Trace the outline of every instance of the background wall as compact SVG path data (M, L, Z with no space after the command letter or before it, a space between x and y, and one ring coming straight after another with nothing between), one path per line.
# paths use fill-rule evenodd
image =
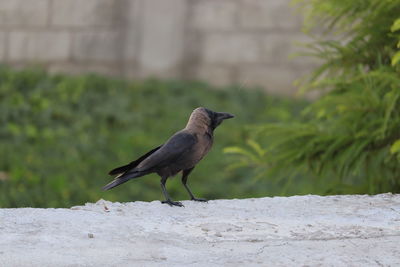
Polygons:
M305 35L300 32L301 19L289 5L290 0L90 0L1 0L0 5L0 62L17 67L35 63L44 66L51 71L77 73L89 71L132 78L142 78L152 76L164 78L197 79L205 80L215 85L225 85L234 83L246 86L258 85L271 92L290 94L294 92L293 81L312 68L312 61L304 58L289 59L289 55L296 51L295 41L306 41Z

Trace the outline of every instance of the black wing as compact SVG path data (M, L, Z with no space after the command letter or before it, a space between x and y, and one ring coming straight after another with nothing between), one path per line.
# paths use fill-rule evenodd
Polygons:
M109 172L109 175L115 175L119 174L124 173L134 168L138 165L145 159L159 149L162 145L153 149L140 157L134 161L133 161L126 165L118 167L114 169Z
M148 171L155 168L161 168L168 165L172 163L176 160L186 152L192 149L195 144L196 144L197 140L195 136L189 133L183 132L178 132L169 139L163 146L141 162L136 168L136 171L143 172Z

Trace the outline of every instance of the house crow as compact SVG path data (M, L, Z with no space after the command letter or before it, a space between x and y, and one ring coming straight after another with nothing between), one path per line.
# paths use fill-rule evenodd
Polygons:
M187 185L187 178L196 165L208 152L211 148L213 143L213 133L216 127L220 125L223 120L235 117L231 114L222 112L215 112L205 108L199 107L194 110L191 115L185 128L174 134L166 143L151 150L142 156L128 164L114 169L109 172L110 175L116 175L115 179L104 187L103 190L108 190L126 182L131 179L137 178L152 173L157 173L161 178L161 188L166 200L161 202L174 206L183 206L181 202L172 201L166 189L166 182L169 177L173 176L182 171L182 182L192 200L199 201L208 201L195 197Z

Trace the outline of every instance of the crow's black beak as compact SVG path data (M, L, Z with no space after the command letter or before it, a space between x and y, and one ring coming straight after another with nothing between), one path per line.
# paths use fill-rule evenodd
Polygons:
M218 112L218 118L219 116L220 120L224 120L236 117L233 115L233 114L221 112Z

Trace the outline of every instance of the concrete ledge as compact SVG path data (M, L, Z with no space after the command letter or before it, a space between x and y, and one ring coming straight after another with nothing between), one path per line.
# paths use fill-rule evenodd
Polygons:
M356 195L352 196L303 196L232 200L219 200L202 203L184 201L185 208L164 206L157 201L150 202L114 203L102 200L69 209L0 209L0 266L260 266L400 266L400 195L384 194L375 196Z

